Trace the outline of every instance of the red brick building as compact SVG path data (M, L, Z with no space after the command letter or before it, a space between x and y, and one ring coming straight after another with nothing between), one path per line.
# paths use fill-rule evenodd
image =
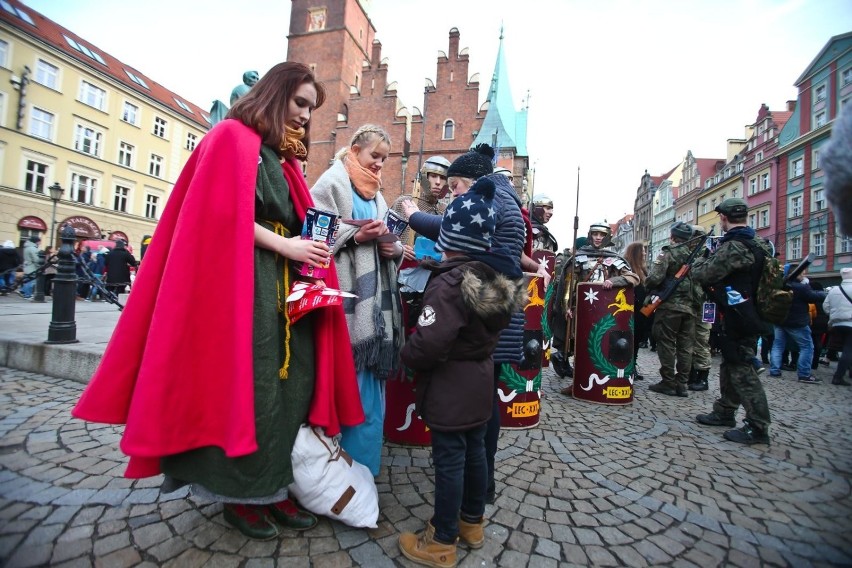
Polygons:
M382 172L384 198L390 205L401 193L412 193L420 166L429 156L442 155L450 161L469 150L490 113L496 112L499 89L507 89L505 64L501 70L499 56L488 100L479 108L479 73L470 74L468 50L459 50L460 32L455 28L450 29L448 50L437 57L435 81L424 88L424 100L415 102L422 112L413 114L398 100L395 82L388 83L388 65L382 58L382 47L367 13L358 0L333 0L320 4L313 0L292 0L287 60L302 62L310 66L327 90L327 101L312 116L310 158L305 169L309 187L327 169L336 151L348 144L357 128L366 123L378 124L386 129L392 140L391 152ZM516 113L513 108L498 122L515 131L506 133L502 126L498 126L499 165L513 170L516 189L521 195L529 172L526 150L526 109Z

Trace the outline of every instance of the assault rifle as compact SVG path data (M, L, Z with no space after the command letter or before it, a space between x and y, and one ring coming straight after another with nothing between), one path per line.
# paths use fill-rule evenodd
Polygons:
M686 278L696 258L704 251L706 240L712 236L712 232L685 242L688 243L696 239L700 240L697 245L687 258L685 262L672 278L667 279L663 284L659 291L651 293L651 301L639 310L644 316L649 317L653 314L660 304L670 298L677 288L680 283Z

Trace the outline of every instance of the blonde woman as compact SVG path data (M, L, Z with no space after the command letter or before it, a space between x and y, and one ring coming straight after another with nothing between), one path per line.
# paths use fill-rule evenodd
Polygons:
M379 474L385 406L384 399L384 380L399 367L399 354L402 343L402 325L397 286L397 270L403 254L402 243L390 236L385 220L388 208L382 195L381 171L389 155L391 142L386 130L368 123L356 131L348 147L338 152L332 165L319 179L310 191L316 207L338 214L343 218L333 252L341 289L357 297L345 300L344 307L366 421L359 426L343 428L342 446L357 461L369 467L374 476Z

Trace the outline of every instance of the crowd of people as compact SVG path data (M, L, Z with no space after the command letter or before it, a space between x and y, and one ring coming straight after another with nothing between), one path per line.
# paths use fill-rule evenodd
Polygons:
M482 144L451 162L435 155L421 168L420 196L403 197L389 208L383 197L381 173L394 143L382 126L362 125L310 190L300 163L308 158L311 113L325 102L325 91L308 66L292 62L277 64L234 102L226 117L201 140L178 179L101 364L74 409L74 416L90 421L126 424L120 448L130 457L126 476L136 478L164 474L164 492L189 485L191 493L223 504L224 520L251 539L275 539L281 527L305 531L318 519L287 494L293 477L292 451L301 425L320 427L375 476L380 470L387 379L414 373L418 412L430 429L435 477L434 511L421 532L400 534L399 549L414 562L434 566L455 566L458 541L476 549L484 544L484 505L495 500L494 463L500 429L497 383L501 365L523 361L525 272L549 281L551 268L533 259L534 248L558 253L558 243L547 227L554 205L546 195L534 196L528 211L512 185L509 171L494 170L494 149ZM690 276L650 319L636 321L635 346L655 336L661 363L661 381L650 390L679 397L708 386L709 353L698 353L711 325L697 308L709 288L730 284L748 295L754 255L739 241L753 238L738 200L726 200L717 209L727 234L717 250L696 262ZM637 307L683 262L701 229L680 223L672 227L672 243L648 268L643 244L633 243L624 258L611 249L611 227L603 222L590 225L586 238L560 255L545 316L553 332L551 359L560 374L570 374L572 354L582 345L570 333L578 282L598 283L606 290L634 287ZM769 411L753 363L757 337L739 334L725 322L720 398L710 414L697 417L700 423L731 426L738 404L746 406L746 426L724 434L738 443L768 442ZM299 280L347 293L343 300L291 321L287 307L289 290ZM307 211L312 207L335 215L341 222L333 243L301 237ZM115 268L108 262L119 246L90 270L107 278L134 263L132 255ZM171 247L211 225L224 232L219 240L193 239L194 247ZM399 234L388 227L389 210L402 215L409 227ZM852 314L833 292L829 294L832 313ZM322 279L302 275L304 265L329 270ZM203 275L217 273L217 293L212 293Z

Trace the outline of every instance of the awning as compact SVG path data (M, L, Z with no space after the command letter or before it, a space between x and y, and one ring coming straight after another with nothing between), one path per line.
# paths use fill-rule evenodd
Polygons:
M18 221L17 227L22 228L31 229L41 231L47 231L47 226L45 222L38 217L34 216L25 216Z
M88 218L83 216L73 216L64 220L57 225L57 229L59 230L67 224L69 224L74 228L77 238L88 239L101 239L101 232L99 227L95 222Z

